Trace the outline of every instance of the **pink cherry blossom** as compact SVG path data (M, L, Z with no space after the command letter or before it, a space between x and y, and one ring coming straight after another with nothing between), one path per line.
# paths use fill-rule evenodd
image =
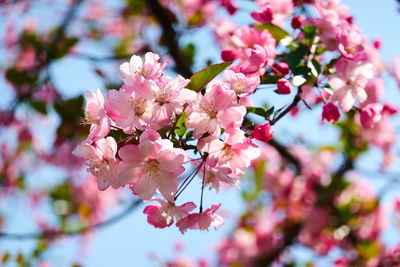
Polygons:
M150 199L155 194L157 190L168 200L173 199L173 196L177 189L178 183L177 177L184 171L183 163L187 161L187 154L183 149L174 148L172 142L166 139L161 139L160 135L153 130L147 130L140 135L139 145L127 145L122 147L119 151L119 155L123 162L124 169L120 174L118 178L121 185L130 184L133 192L138 195L141 199L146 200Z
M83 120L83 124L91 125L89 135L86 140L89 144L96 140L104 137L109 133L110 129L110 122L107 116L105 111L104 106L105 101L104 96L100 89L97 90L97 95L90 91L86 91L85 94L86 105L85 110L85 119Z
M162 64L159 62L160 58L159 55L149 52L145 54L145 63L139 56L133 55L129 62L122 63L120 67L121 77L125 84L132 85L137 77L144 79L154 80L159 78L163 75L162 70L168 65L168 61Z
M293 11L293 4L292 0L283 0L279 1L269 0L256 0L256 4L258 5L264 10L268 7L270 8L273 14L273 18L272 22L282 27L284 26L284 20L292 15Z
M366 85L369 79L373 78L373 67L371 63L367 62L366 63L347 60L343 58L336 63L336 75L329 78L329 85L335 90L331 98L331 102L338 103L341 108L345 112L349 111L357 100L361 103L367 100L367 95L365 89Z
M133 90L127 90L122 87L120 91L114 90L110 90L108 93L108 97L105 103L105 109L110 117L116 124L116 126L122 128L125 132L129 133L134 132L135 128L142 130L148 128L151 120L151 112L153 105L153 103L147 99L140 96Z
M262 11L261 12L257 11L253 11L251 14L252 18L258 22L261 23L270 23L273 19L273 12L272 8L268 5L266 5L262 7Z
M226 70L223 75L223 81L229 84L230 88L230 89L234 90L237 96L240 97L248 96L254 92L260 83L260 79L258 76L248 77L241 73L236 73L230 70Z
M381 120L382 118L383 105L380 103L371 103L366 106L361 110L360 119L361 123L364 128L373 128L375 124Z
M179 221L176 224L183 235L187 229L191 229L208 230L209 226L213 226L216 231L221 227L224 222L222 218L215 212L220 208L221 204L214 204L203 212L199 213L194 213L190 214Z
M98 140L92 145L85 143L77 146L72 152L75 156L85 158L87 161L88 171L90 171L93 175L97 177L97 181L99 190L103 190L107 189L110 185L114 188L119 188L119 183L117 180L117 169L118 161L115 157L117 152L117 144L113 137L106 137Z
M189 214L189 212L197 206L192 202L188 202L180 206L175 205L174 201L165 201L159 198L155 198L151 200L157 201L161 205L149 205L144 209L143 213L148 215L148 222L152 225L157 228L164 228L170 226L174 221L174 220L178 221Z
M237 176L231 174L231 170L226 167L211 167L208 165L204 168L200 167L197 176L204 180L205 185L208 185L210 190L212 189L218 193L221 188L228 188L234 186L239 187L239 181ZM192 163L195 167L199 167L200 163L198 160ZM204 173L205 170L205 175Z
M178 114L182 113L185 104L195 102L197 95L194 91L183 88L189 84L190 80L186 79L179 75L175 80L169 77L162 77L155 83L151 87L151 91L148 95L142 95L150 100L154 100L154 104L152 107L152 113L151 117L153 122L157 123L161 127L167 126L170 122L171 124L173 114Z
M233 174L238 176L243 175L245 168L249 167L252 160L256 159L260 154L260 150L257 146L250 142L250 139L244 137L244 132L234 127L230 127L225 130L224 135L224 141L222 141L216 136L211 135L205 138L200 139L197 145L200 151L209 153L207 160L207 164L212 167L216 166L229 168Z
M220 82L215 82L208 85L204 96L200 93L198 93L197 99L192 105L189 117L186 121L186 126L194 129L193 136L196 138L200 138L206 132L217 135L220 135L221 128L225 128L232 124L240 126L246 113L246 108L243 106L235 103L237 99L234 91L227 88L230 85Z

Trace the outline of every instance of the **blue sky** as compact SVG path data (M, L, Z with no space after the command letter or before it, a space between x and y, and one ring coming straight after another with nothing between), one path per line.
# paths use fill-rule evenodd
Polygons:
M142 214L143 206L119 222L94 233L87 248L79 245L79 238L73 238L69 241L65 240L57 242L57 246L45 255L47 259L56 266L67 266L79 255L85 254L82 260L83 266L159 266L155 261L151 262L148 257L149 253L155 252L165 259L172 257L174 252L173 245L178 240L183 242L185 247L184 252L188 257L193 258L205 257L211 259L213 245L232 229L232 221L227 219L225 225L218 231L211 230L208 232L190 231L183 235L174 227L161 230L154 228L146 222L146 217ZM351 12L355 18L355 23L362 27L363 33L372 38L377 37L383 41L382 53L383 59L390 60L393 54L400 54L400 36L397 31L400 24L400 15L397 11L398 6L395 0L379 1L349 0L343 2L351 7ZM103 85L90 70L90 64L78 59L66 59L55 64L53 74L57 82L63 89L65 95L73 96L85 90L95 90ZM337 134L313 122L308 114L295 119L286 118L281 121L275 130L277 136L293 135L300 132L304 136L318 142L334 141ZM236 215L240 214L242 207L238 190L233 189L217 195L210 191L205 193L205 206L222 202L222 208ZM210 49L213 39L207 29L190 37L198 45L198 56L200 60L211 57L218 58L216 48ZM24 231L32 228L25 223L24 208L13 214L13 229ZM386 77L387 83L385 98L394 100L395 103L399 103L399 92L396 83ZM1 246L15 250L28 250L33 242L6 241L2 240ZM199 196L200 181L197 180L190 185L187 191L183 193L183 201ZM378 166L379 151L375 151L365 157L361 167ZM307 250L295 249L295 254L301 259L306 259L310 256ZM290 101L290 96L277 99L275 95L274 104L279 105ZM7 92L2 90L1 94L0 106L7 102ZM312 110L312 117L318 122L321 110ZM384 183L378 179L372 179L375 188L381 187ZM384 200L389 201L397 194L394 189ZM395 238L389 238L394 232L386 233L388 242L394 242ZM236 19L244 21L248 19L240 14ZM265 93L262 98L270 98L273 94ZM185 42L193 41L186 37ZM198 69L203 66L196 64ZM93 52L100 53L99 49ZM2 86L5 82L0 80ZM391 170L396 172L396 167Z

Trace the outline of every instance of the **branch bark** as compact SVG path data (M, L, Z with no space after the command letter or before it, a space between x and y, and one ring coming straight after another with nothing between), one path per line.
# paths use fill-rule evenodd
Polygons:
M147 4L153 14L159 22L163 30L163 35L170 54L174 58L175 64L175 70L180 74L186 78L190 78L193 74L189 66L183 57L181 53L177 39L177 34L173 27L173 23L168 13L164 7L160 4L158 0L146 0Z

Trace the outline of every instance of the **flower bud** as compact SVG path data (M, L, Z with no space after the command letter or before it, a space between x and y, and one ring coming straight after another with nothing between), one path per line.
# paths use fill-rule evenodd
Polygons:
M304 18L300 15L299 15L295 17L294 16L291 22L291 25L293 29L297 29L301 27L304 21Z
M273 64L272 69L275 74L284 76L288 74L289 72L289 67L287 63L283 62L281 62Z
M235 60L237 56L235 52L236 51L234 51L230 49L223 49L221 53L221 57L223 61L233 61Z
M253 135L254 138L260 141L266 142L270 141L271 138L273 134L273 132L269 123L264 124L260 125L259 125L254 128Z
M270 7L266 7L261 11L263 12L253 11L251 14L252 18L258 22L261 23L270 23L273 19L273 12L271 8Z
M292 86L289 80L285 79L279 79L277 83L277 90L279 94L290 94L292 89Z
M331 103L328 103L323 106L322 119L328 121L328 122L333 123L339 119L340 115L339 110L337 106Z
M382 116L383 105L379 103L371 103L364 107L361 112L360 117L361 123L364 128L368 129L373 128L375 124L381 120Z
M383 112L387 112L388 113L391 115L393 115L397 113L398 111L398 109L387 103L383 106Z

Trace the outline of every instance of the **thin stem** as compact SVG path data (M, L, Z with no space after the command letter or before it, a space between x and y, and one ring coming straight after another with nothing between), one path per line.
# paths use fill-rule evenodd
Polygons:
M205 180L206 168L206 164L204 164L203 171L203 176L202 183L201 192L200 207L200 213L202 213L203 209L203 196L205 184Z
M191 182L197 174L199 171L201 167L204 162L204 158L203 160L199 166L197 167L195 172L194 173L194 174L188 176L188 179L187 177L181 186L180 186L175 195L175 201L179 196L186 188Z

